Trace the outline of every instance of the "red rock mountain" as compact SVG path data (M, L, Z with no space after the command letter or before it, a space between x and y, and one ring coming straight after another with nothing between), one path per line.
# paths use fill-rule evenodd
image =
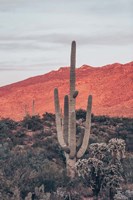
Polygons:
M121 64L117 63L100 67L93 67L84 65L76 70L76 88L79 92L77 99L77 108L86 108L87 98L88 94L93 94L93 113L96 115L123 116L128 117L133 117L133 62L125 64ZM45 112L50 112L54 113L53 91L55 87L59 88L60 101L63 108L63 99L64 95L69 93L69 67L63 67L58 70L43 75L30 78L23 81L2 87L0 87L0 117L9 117L18 120L22 119L25 114L25 106L29 114L33 113L32 112L32 103L35 99L35 112L41 114Z

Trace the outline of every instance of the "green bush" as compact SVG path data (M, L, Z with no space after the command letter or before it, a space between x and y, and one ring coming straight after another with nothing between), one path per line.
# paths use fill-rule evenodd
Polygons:
M133 183L133 156L129 155L129 156L123 159L123 175L125 178L127 183Z
M16 122L11 119L7 118L4 118L0 120L0 137L1 139L9 137L12 130L16 129L17 125L17 122Z
M79 110L76 110L76 117L77 121L79 119L84 119L85 121L86 117L86 110L81 109L77 109Z
M2 118L0 121L0 123L4 123L8 128L12 130L16 129L16 128L18 124L18 123L13 120L9 118Z
M43 184L45 186L45 190L48 191L55 191L57 187L61 185L64 181L65 175L62 166L57 163L54 161L47 159L46 160L45 154L43 149L37 148L34 149L30 148L25 148L21 149L18 149L8 153L7 157L0 161L1 168L0 171L1 176L1 181L0 185L1 187L0 191L4 197L5 193L13 194L14 188L16 187L20 189L21 195L23 199L26 196L28 192L33 192L34 188Z

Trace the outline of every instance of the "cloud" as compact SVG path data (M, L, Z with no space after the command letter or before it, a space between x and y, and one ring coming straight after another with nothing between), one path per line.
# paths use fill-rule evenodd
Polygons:
M23 53L22 51L43 51L41 50L46 51L51 51L52 49L52 47L50 45L39 42L40 41L36 42L27 40L20 40L22 39L16 40L12 40L12 39L4 42L3 41L1 42L0 40L0 50L3 51L21 51Z
M77 40L80 45L115 45L113 46L120 45L132 45L133 41L132 32L128 31L122 32L117 31L114 33L107 33L109 32L103 33L99 33L89 34L85 33L81 35L77 33L71 33L67 34L63 33L61 34L57 32L55 33L50 33L38 34L30 36L26 36L10 37L12 36L6 37L0 37L0 49L10 50L14 49L15 50L21 50L21 49L26 51L29 50L41 50L50 51L54 48L55 49L61 47L60 45L70 45L71 41L73 40Z
M66 44L70 45L70 42L73 40L77 40L80 45L115 45L113 46L120 45L128 45L133 44L133 40L132 33L121 33L117 32L119 33L105 34L105 33L98 35L100 34L88 35L82 35L82 36L79 34L68 35L62 34L53 34L45 36L45 39L50 42L50 41L54 43ZM43 42L43 37L41 39Z
M0 62L0 71L44 71L44 69L50 71L51 71L52 68L50 67L55 67L57 68L61 66L60 64L59 66L59 62L51 61L47 61L43 63L39 63L39 62L35 64L36 63L30 64L26 64L20 65L20 62L19 64L15 63L10 63L10 64L6 62L5 63Z
M76 40L79 47L78 51L80 51L80 63L85 62L89 64L97 62L99 64L107 62L112 62L118 58L123 60L129 58L129 52L133 44L133 27L132 20L133 14L132 10L133 4L133 0L101 0L103 1L95 0L91 1L85 0L57 0L51 1L45 0L0 0L0 52L1 56L0 69L1 72L7 71L11 72L20 71L26 71L26 75L30 71L45 70L45 72L53 68L62 66L69 62L69 54L70 44L72 40ZM99 57L99 51L102 52ZM89 58L88 54L91 55Z
M98 1L100 0L95 0L93 1L86 1L86 5L85 9L87 12L87 10L97 14L101 13L103 16L109 14L113 15L116 14L123 14L127 12L128 13L130 12L132 15L132 9L133 1L131 0L126 0L128 1L122 0L111 0L113 1L107 0Z
M103 1L96 0L92 1L84 0L57 0L52 1L46 0L27 0L0 0L0 4L1 6L0 10L3 12L17 12L40 13L49 13L53 14L58 13L64 14L62 13L69 14L89 14L105 16L106 15L123 15L124 13L131 14L133 16L132 12L133 2L132 0L101 0Z

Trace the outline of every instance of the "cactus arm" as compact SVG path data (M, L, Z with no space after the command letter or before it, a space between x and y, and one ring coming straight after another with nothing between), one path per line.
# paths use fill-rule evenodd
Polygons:
M69 113L69 100L68 95L65 95L64 100L64 117L63 130L64 140L67 145L68 145L68 127Z
M76 145L78 149L81 147L83 141L84 135L84 133L82 131L80 134L79 132L79 137L77 141L77 145Z
M77 158L81 158L85 152L87 148L89 140L90 135L91 121L91 116L92 102L92 97L90 94L88 98L87 110L86 119L86 123L85 132L82 145L77 154Z
M73 96L75 92L75 79L76 81L75 73L76 57L76 43L77 42L73 41L71 46L71 50L70 67L70 93L69 110L69 137L68 141L70 149L70 157L73 158L74 158L74 157L76 153L76 127L75 110L75 98L73 98Z
M76 138L76 133L72 135L71 137L71 141L69 145L70 149L70 153L69 157L70 159L74 159L76 154ZM74 130L75 124L75 112L72 112L70 118L71 122L70 127L71 130ZM75 137L72 137L74 135L75 135ZM76 131L76 128L75 129Z
M78 95L79 92L76 90L73 95L74 100Z
M61 115L59 101L58 90L56 87L54 90L54 95L55 109L56 120L57 134L58 141L62 148L68 153L69 149L65 143L63 136L63 132L61 122Z

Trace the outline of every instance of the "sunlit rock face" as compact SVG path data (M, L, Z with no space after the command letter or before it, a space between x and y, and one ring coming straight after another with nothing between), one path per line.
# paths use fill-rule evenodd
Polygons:
M82 66L76 70L76 88L79 92L77 99L76 97L77 104L77 108L86 108L88 94L93 94L93 108L92 112L96 115L122 116L127 117L133 117L133 62L129 62L131 63L123 64L116 63L100 67L93 67L86 65ZM5 86L0 88L0 117L9 117L16 120L20 120L25 116L26 112L32 115L32 103L34 99L34 112L41 115L45 112L50 112L54 113L54 109L53 92L55 87L58 87L59 91L59 95L61 100L61 105L63 109L63 101L64 95L69 93L69 67L63 67L58 70L43 75L30 78L20 82Z

